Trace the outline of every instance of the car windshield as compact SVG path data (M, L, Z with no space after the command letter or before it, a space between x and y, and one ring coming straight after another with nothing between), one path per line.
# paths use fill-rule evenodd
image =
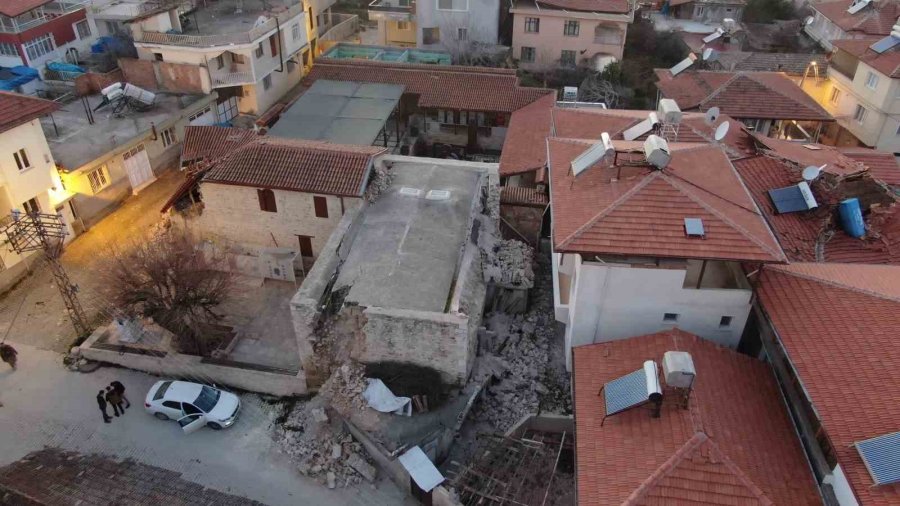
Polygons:
M201 392L193 404L205 413L209 413L214 408L221 394L220 391L203 385Z
M162 399L167 391L171 385L172 381L166 381L161 384L157 390L154 395L153 400L157 400Z

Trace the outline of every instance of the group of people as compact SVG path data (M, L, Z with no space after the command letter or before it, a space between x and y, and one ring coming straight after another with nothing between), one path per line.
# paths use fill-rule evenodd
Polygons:
M111 423L112 419L107 412L107 404L112 406L115 418L125 414L125 409L130 408L130 402L125 396L125 386L117 380L112 382L104 390L100 390L96 398L105 423Z

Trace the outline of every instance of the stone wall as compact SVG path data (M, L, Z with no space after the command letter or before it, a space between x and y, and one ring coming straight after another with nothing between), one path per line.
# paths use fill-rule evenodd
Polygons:
M520 206L505 204L500 207L501 218L505 222L501 229L504 233L504 238L523 240L533 247L537 246L539 242L544 210L544 207Z
M195 65L128 58L121 58L117 60L125 81L149 90L155 90L179 93L204 94L208 92L208 87L204 86L209 76L204 74L208 69Z
M104 88L116 82L121 82L125 80L122 70L117 68L110 72L106 73L99 73L89 72L76 77L75 82L75 86L76 94L80 96L85 96L99 93Z

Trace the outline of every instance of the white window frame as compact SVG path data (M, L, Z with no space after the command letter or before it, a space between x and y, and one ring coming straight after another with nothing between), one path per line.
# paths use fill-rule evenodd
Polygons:
M855 121L859 124L863 124L865 121L868 112L866 108L861 104L857 104L853 117Z
M411 23L408 21L397 21L397 30L402 31L409 31L411 28Z
M95 195L110 185L109 178L106 164L103 164L87 173L87 177L92 190Z
M262 79L262 85L264 90L268 91L272 86L272 81L271 74L269 74Z
M79 40L84 40L92 36L92 31L89 20L85 19L73 23L73 29ZM81 34L80 26L86 27L86 34Z
M31 162L31 158L25 148L21 148L13 153L13 157L20 172L27 170L33 167Z
M580 20L565 20L563 26L563 36L568 37L580 37ZM570 27L574 27L574 33L568 33Z
M530 17L525 17L524 26L524 33L540 33L540 18L538 17L528 16Z
M577 51L573 50L568 50L562 49L560 55L560 65L567 66L571 65L573 67L577 66ZM562 56L566 53L572 53L573 57L571 62L567 62Z
M457 39L460 41L466 41L468 40L467 33L467 28L462 27L458 27L457 30Z
M160 136L162 141L163 147L167 148L176 143L177 143L177 137L175 127L173 126L162 131Z
M440 6L442 0L435 0L436 4L436 9L441 11L458 12L468 12L469 8L468 0L445 0L451 2L451 8L443 8ZM465 2L465 8L461 9L452 7L458 2Z
M877 88L879 80L878 76L873 72L869 71L867 75L865 85L868 89L874 90Z
M533 63L536 58L536 48L528 46L522 46L520 50L520 61L527 63ZM525 54L528 49L530 53L530 58L526 59Z
M264 50L263 42L262 41L258 43L258 44L254 51L255 57L258 59L263 57L265 53Z
M298 23L294 23L291 28L292 38L293 41L296 41L300 39L300 24Z
M829 100L832 105L837 105L840 99L841 92L840 89L835 87L833 89Z
M189 123L199 118L205 114L211 112L211 106L207 106L207 107L200 111L196 112L188 117L188 121Z
M20 56L17 49L16 45L11 43L5 42L0 42L0 55L7 56L18 57Z
M23 44L23 48L27 56L29 63L51 53L57 48L52 34L48 33L37 37Z

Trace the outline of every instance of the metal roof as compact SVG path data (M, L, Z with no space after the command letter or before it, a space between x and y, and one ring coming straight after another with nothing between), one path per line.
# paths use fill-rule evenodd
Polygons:
M401 85L345 81L317 80L281 117L269 131L270 135L284 138L328 141L334 143L371 146L378 137L391 113L395 110L406 86Z
M900 482L900 432L896 432L854 443L876 485Z

